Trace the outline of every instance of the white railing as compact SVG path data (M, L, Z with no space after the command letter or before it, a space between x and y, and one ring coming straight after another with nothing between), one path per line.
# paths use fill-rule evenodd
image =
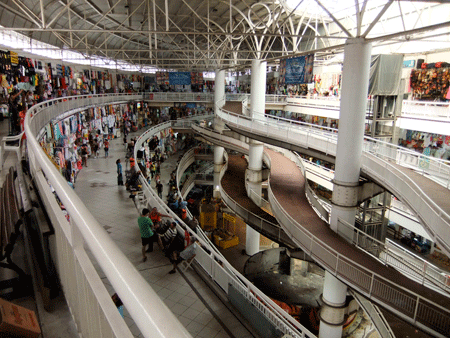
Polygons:
M343 280L359 292L384 304L385 307L392 310L398 315L408 321L413 322L425 329L429 332L431 330L440 337L444 337L443 333L448 331L450 320L450 310L429 301L420 295L414 293L400 285L397 285L375 272L369 270L350 259L343 256L341 254L313 235L303 227L284 210L275 197L269 186L269 200L272 206L273 211L279 221L300 247L315 260L333 274Z
M410 116L425 118L440 121L450 119L450 106L448 102L438 102L411 100L403 100L401 116L407 117ZM333 110L340 110L340 98L336 97L311 96L309 97L305 96L271 95L266 95L266 103L278 103L286 105L299 105L308 107L323 108ZM367 106L369 110L372 105L371 100L367 99Z
M425 229L444 250L450 253L450 216L443 210L426 194L422 190L415 182L404 173L398 170L387 161L376 157L371 154L362 157L361 168L380 184L390 190L394 195L399 197L405 205L415 212L417 217L421 222L421 224Z
M152 101L173 102L212 102L214 99L214 93L206 93L184 92L151 92L149 93L144 93L143 98L146 100Z
M230 282L236 288L249 300L254 304L257 304L257 309L263 313L279 330L286 334L290 334L293 338L316 337L289 315L236 270L220 255L212 248L210 243L206 242L202 236L198 236L189 229L183 222L157 195L142 176L141 181L146 199L153 207L157 207L159 211L169 215L178 221L184 227L177 229L180 231L189 231L192 237L198 239L204 248L206 248L210 253L201 248L197 249L195 260L222 289L226 293L228 293L228 286ZM135 153L147 139L152 136L152 127L142 135L137 141L135 148ZM223 176L227 168L227 161L220 171L220 178ZM227 156L225 152L223 156Z
M394 190L397 196L405 199L408 205L428 227L429 231L440 245L450 252L450 237L450 216L424 193L418 185L403 172L387 161L407 166L430 175L437 175L445 179L446 185L450 188L450 169L449 162L425 156L412 152L391 144L370 138L366 138L363 144L362 169ZM337 133L328 131L332 129L275 117L256 117L244 116L219 109L218 116L228 124L264 137L300 147L314 149L333 156L336 156ZM427 168L422 168L423 162L427 162ZM376 170L384 168L381 172ZM382 164L377 163L382 160ZM389 174L385 171L389 170Z
M270 203L262 197L262 194L257 192L250 188L249 189L249 185L247 185L247 193L249 198L257 205L261 208L268 210L270 210Z
M142 94L122 95L88 95L50 100L32 107L27 113L25 120L25 128L31 172L36 181L48 213L55 228L57 266L66 298L81 336L96 338L101 336L118 337L133 337L125 322L118 312L91 261L85 251L84 246L88 248L124 304L144 337L192 337L188 332L144 279L93 216L46 155L36 139L38 134L45 125L63 113L67 114L94 106L142 99ZM49 184L63 204L71 220L66 219L55 199Z
M176 120L172 120L172 127L175 128L188 128L192 125L191 124L195 122L198 123L202 121L209 121L213 119L214 118L214 114L206 113L201 113L203 114L198 114L185 117L179 118Z
M350 289L349 288L349 292L364 310L370 318L372 322L379 334L383 338L396 338L389 324L380 310L374 303ZM371 333L370 326L367 331L369 333L364 337L371 337L370 331ZM366 333L367 326L364 331Z
M200 168L197 173L192 174L189 178L186 179L181 190L179 186L183 174L190 165L194 162L197 155L201 155L205 154L209 155L213 155L213 153L210 153L207 149L193 148L184 153L184 154L180 160L177 167L176 176L176 184L178 195L184 199L185 197L191 189L195 180L200 179L195 175L203 173L201 172L214 165L212 164L208 164Z
M393 266L401 271L415 276L417 281L434 289L439 288L447 293L450 293L450 273L441 269L427 261L421 257L400 246L387 238L385 248L389 254L384 257L380 256L385 254L383 251L379 257L389 265ZM409 267L408 271L405 271L405 267Z
M402 115L409 115L419 117L423 117L440 120L445 119L450 119L450 106L448 102L438 102L416 101L404 100L402 107Z
M397 245L388 239L386 243L382 242L371 236L342 219L338 219L338 226L337 233L343 233L344 234L353 233L353 237L350 240L352 244L361 248L365 251L370 253L384 264L393 267L418 283L438 291L446 293L450 293L450 286L444 270L440 269L407 250ZM349 233L348 229L352 230Z

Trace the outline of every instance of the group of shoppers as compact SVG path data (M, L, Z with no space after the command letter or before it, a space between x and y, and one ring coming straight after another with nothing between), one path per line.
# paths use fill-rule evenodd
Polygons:
M190 263L195 256L197 245L198 245L196 240L186 246L184 240L179 237L177 231L177 223L173 221L169 221L167 227L160 221L164 217L170 217L169 215L165 215L158 212L156 207L154 207L151 212L148 208L143 208L141 215L138 219L138 225L140 230L142 246L142 252L143 262L146 262L147 258L146 252L153 252L153 243L157 242L160 247L171 262L173 266L173 269L169 271L169 275L175 273L177 265L183 260L186 260Z

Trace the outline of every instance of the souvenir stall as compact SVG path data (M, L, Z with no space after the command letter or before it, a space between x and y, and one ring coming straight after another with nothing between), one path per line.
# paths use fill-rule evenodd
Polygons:
M408 148L412 149L417 152L421 153L425 155L434 157L446 160L450 160L450 136L423 132L419 131L407 130L402 130L402 134L399 139L399 145Z
M450 100L450 64L445 62L438 62L434 63L422 63L419 70L411 70L409 85L410 85L409 91L412 92L412 98L414 99L432 101L443 101Z
M77 136L81 130L81 123L80 118L81 114L77 113L62 120L53 121L45 126L38 138L42 147L55 166L66 179L69 183L74 184L79 170L81 169L81 159L78 153L78 147Z

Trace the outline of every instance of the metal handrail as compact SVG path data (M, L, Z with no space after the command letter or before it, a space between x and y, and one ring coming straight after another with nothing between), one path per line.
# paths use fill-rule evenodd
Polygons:
M334 156L336 155L337 133L331 133L318 126L282 119L273 120L262 117L256 117L244 116L230 112L224 111L223 109L218 111L218 116L228 124L233 124L239 128L243 128L263 136L271 138L302 147L312 148ZM383 159L389 159L395 161L398 165L401 160L397 155L411 154L411 152L404 151L398 147L374 139L366 138L363 149L363 163L362 168L374 175L373 167L376 163L375 158L382 162L382 166L391 170L396 170L395 175L404 182L407 183L409 191L414 195L420 196L423 201L420 206L413 204L408 204L412 210L416 211L422 219L433 219L434 229L428 229L436 238L440 238L441 242L439 244L445 247L445 243L450 243L448 228L450 228L450 216L423 192L419 186L403 173L395 169L389 162ZM446 161L438 160L418 154L424 160L426 160L435 167L448 175L447 181L450 185L450 167ZM428 174L435 174L436 171L427 171ZM387 177L381 177L383 183ZM387 149L381 146L391 147ZM388 156L390 152L394 156ZM392 186L395 192L396 186ZM426 204L426 209L422 208ZM368 165L364 165L367 161Z
M287 156L299 166L304 174L305 170L302 164L302 159L296 154L288 150L281 148L268 145L267 147L271 148L275 151L280 152L285 156ZM440 288L445 290L446 288L443 281L440 281L432 276L429 276L427 279L431 280L433 285L435 284L439 285ZM379 245L378 252L384 252L387 257L390 257L391 255L383 243L380 242ZM265 155L265 161L270 167L270 159ZM351 226L352 231L360 232L361 231L353 226ZM225 138L225 136L215 133L218 137ZM408 267L404 266L406 267L401 271L408 271ZM372 241L376 242L375 238L368 238ZM215 132L211 131L208 131L210 134ZM310 203L313 202L310 198ZM330 210L324 206L324 207L325 209ZM230 196L226 196L227 199ZM326 217L326 214L323 215ZM398 266L398 264L395 265ZM351 225L346 225L349 226ZM364 236L366 235L361 235Z
M64 205L72 220L71 225L76 227L98 263L116 291L120 296L131 316L145 337L192 337L169 309L122 252L72 189L51 162L40 146L36 138L40 129L53 118L72 109L119 102L125 102L135 99L141 99L143 95L83 95L85 96L67 97L46 101L33 107L28 110L25 119L25 128L30 164L33 170L41 170L51 184L57 195ZM78 250L83 247L78 245ZM168 327L167 322L172 323ZM111 302L111 307L115 306Z
M188 231L192 237L198 239L203 246L208 249L211 253L206 266L201 266L208 272L213 265L216 269L226 269L230 282L242 292L245 290L245 294L246 298L254 302L258 303L258 309L264 313L270 310L269 320L275 323L278 328L282 331L290 334L294 337L316 337L311 333L298 322L290 316L235 269L221 256L218 255L211 247L212 244L208 243L191 231L184 223L156 194L141 174L141 182L143 189L148 201L152 200L154 206L156 206L166 214L170 215L174 219L183 226L178 226L179 231ZM148 130L138 138L135 148L135 157L138 151L145 140L152 136L155 127ZM220 172L220 179L227 169L227 163L226 161ZM215 280L220 286L222 281ZM196 255L196 259L199 264L203 263L198 261ZM226 151L224 155L227 159Z
M362 293L383 303L387 308L391 308L400 316L406 319L412 319L415 323L423 325L424 329L430 329L426 326L421 321L427 322L423 312L427 309L432 312L433 318L441 318L441 325L447 325L450 319L450 310L427 300L426 298L390 281L384 277L364 267L353 261L349 262L345 257L308 231L285 211L274 195L269 184L269 198L275 215L280 221L283 217L296 227L285 227L285 230L292 235L293 240L308 254L334 275L350 283L352 287ZM400 307L404 312L397 311ZM352 276L349 282L348 276ZM419 319L418 313L422 315ZM417 312L419 308L422 312ZM438 308L441 312L436 311ZM430 327L435 327L435 324Z

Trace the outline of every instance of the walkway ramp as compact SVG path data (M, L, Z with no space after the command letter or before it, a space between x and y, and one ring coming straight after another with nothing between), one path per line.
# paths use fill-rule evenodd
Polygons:
M269 182L269 199L274 214L280 223L298 245L321 265L349 286L397 315L408 322L436 336L448 337L450 330L450 298L423 286L415 282L349 243L329 228L328 224L318 217L310 205L305 194L305 180L299 168L286 157L271 150L265 149L271 161L271 172ZM445 188L407 168L386 161L366 151L363 157L363 169L370 178L373 174L383 175L375 177L376 181L395 193L401 200L405 199L411 208L424 223L429 231L449 234L446 220L450 212L450 205L444 202L449 193ZM225 104L225 108L232 109L235 114L229 112L218 115L226 124L236 130L244 129L247 134L253 134L270 144L277 143L272 141L277 138L271 135L269 128L274 121L265 121L264 127L259 128L250 117L239 115L239 104ZM322 153L326 134L309 133L308 147L314 149L315 142ZM435 215L427 215L422 206L412 205L416 195L423 204L432 204L433 213L444 216L444 220L436 222ZM328 154L335 155L335 144L329 141L337 138L331 134L327 142ZM405 192L405 185L415 191L415 196L402 196L401 192ZM277 135L293 143L292 135ZM389 175L382 168L387 168ZM449 239L443 243L450 243Z
M430 236L446 253L450 256L450 199L446 198L450 193L447 188L450 187L450 167L440 160L420 157L423 155L413 153L385 143L377 143L373 140L365 140L363 147L361 174L372 179L380 185L390 191L414 212ZM333 161L336 153L337 141L337 134L318 126L298 124L294 121L280 120L273 118L260 117L256 118L242 115L238 104L227 104L224 109L218 112L218 116L230 128L249 137L271 144L302 153L318 157ZM414 171L420 169L429 176L442 181L444 176L449 183L446 188L430 179L426 179ZM234 109L226 112L225 108Z
M290 237L277 222L276 218L266 212L253 202L248 196L245 187L245 171L247 167L247 161L240 156L236 155L228 155L228 168L221 181L222 190L227 194L242 208L257 217L255 217L248 217L249 215L235 210L244 220L248 224L263 235L276 242L291 249L295 249L299 247L294 243Z
M315 212L311 207L306 197L305 190L305 180L299 168L291 161L284 156L269 149L265 149L272 162L269 183L269 199L272 205L279 205L273 208L274 214L285 229L299 246L322 266L349 286L372 300L389 309L407 321L422 328L430 328L445 336L450 332L450 299L411 280L396 270L383 264L379 261L345 240L332 230ZM292 227L292 220L299 226Z

